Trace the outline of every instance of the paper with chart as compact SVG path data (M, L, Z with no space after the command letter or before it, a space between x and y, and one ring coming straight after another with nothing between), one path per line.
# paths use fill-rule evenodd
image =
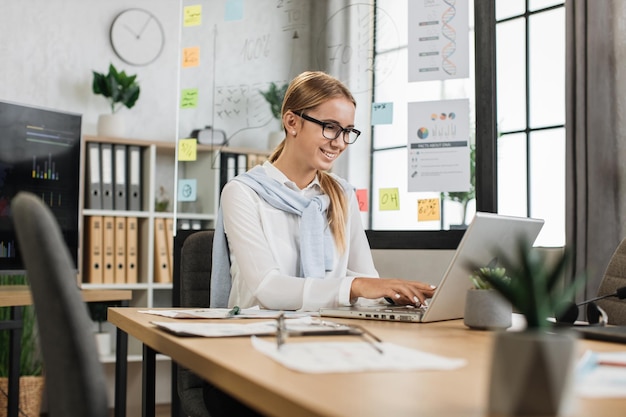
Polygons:
M470 145L469 118L469 99L464 99L408 103L408 174L408 192L417 192L468 191L470 187Z

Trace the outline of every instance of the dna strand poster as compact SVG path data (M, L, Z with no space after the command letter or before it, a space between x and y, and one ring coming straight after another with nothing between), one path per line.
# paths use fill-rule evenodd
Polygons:
M461 78L469 78L469 29L468 0L409 0L408 7L408 81L412 82Z

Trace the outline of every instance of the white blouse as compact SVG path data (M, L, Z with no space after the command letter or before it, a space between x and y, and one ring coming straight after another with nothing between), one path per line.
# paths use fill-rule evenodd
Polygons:
M356 196L353 192L349 197L349 206L346 227L346 250L342 254L334 247L333 268L322 278L301 278L296 275L300 264L299 230L300 216L282 211L271 206L263 200L249 187L238 181L229 181L220 195L224 226L230 251L232 285L228 305L244 308L255 306L270 309L316 311L320 308L351 304L350 295L351 284L355 277L379 277L373 262L369 245L361 222ZM317 178L302 191L279 170L267 161L263 166L268 176L307 197L322 194Z

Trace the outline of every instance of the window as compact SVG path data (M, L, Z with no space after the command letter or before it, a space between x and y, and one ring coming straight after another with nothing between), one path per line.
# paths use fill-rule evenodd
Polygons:
M468 78L432 81L408 82L408 1L378 0L376 4L375 57L373 103L394 103L393 124L374 124L372 130L369 236L372 248L455 248L463 233L462 229L471 219L476 208L505 214L545 218L546 224L536 243L542 246L560 246L564 245L565 157L565 115L564 84L565 18L563 0L504 0L480 1L475 12L496 14L491 26L485 19L476 19L476 25L490 25L495 31L481 30L482 38L477 41L494 44L494 54L486 53L475 54L474 3L469 1L469 49L470 73ZM472 188L455 193L407 191L408 164L407 131L409 102L466 99L470 102L470 135L472 176L475 168L479 171L478 181L472 180ZM494 102L496 107L485 113L498 116L493 120L479 120L483 125L492 123L495 127L491 135L493 139L482 137L476 141L476 117L482 117L476 110L476 102L483 103L487 101ZM437 221L417 221L418 200L439 199L441 215ZM394 211L381 210L381 192L397 186L400 207ZM488 71L480 70L476 81L475 68L495 68L497 82L492 89L484 89L493 78ZM398 36L385 36L385 33L398 33Z

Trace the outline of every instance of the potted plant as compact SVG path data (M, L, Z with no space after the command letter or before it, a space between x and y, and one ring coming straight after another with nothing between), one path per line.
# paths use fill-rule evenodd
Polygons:
M22 331L20 361L20 375L19 388L20 392L19 407L23 415L38 416L40 413L44 383L42 359L37 338L36 321L33 305L23 307L22 318ZM9 345L9 331L0 331L0 392L7 393L8 389ZM26 280L24 276L1 276L0 285L26 285ZM0 395L0 417L6 416L7 408L7 395ZM0 321L10 320L10 307L0 308Z
M489 282L482 278L483 275L489 275L494 279L509 280L505 268L490 265L481 268L475 273L470 276L473 286L467 291L464 315L464 324L471 329L484 330L505 329L511 326L512 322L512 307L509 301L503 298L501 294L494 289Z
M275 82L271 82L268 89L265 91L260 91L260 94L263 96L270 106L270 108L273 118L279 122L279 130L270 132L268 139L268 149L274 149L284 138L284 131L282 130L281 113L283 100L288 87L287 83L278 86Z
M512 416L547 415L559 415L571 411L573 392L572 384L576 355L576 338L570 331L554 328L554 322L550 320L572 299L583 281L583 276L578 277L571 285L560 285L570 257L567 249L550 263L545 255L524 242L520 242L516 262L498 253L497 258L506 270L506 274L493 274L486 270L476 269L476 274L488 283L512 304L513 308L526 318L526 328L518 332L495 332L489 393L489 410L491 414Z
M101 115L98 121L98 136L123 136L125 131L123 120L117 112L124 106L129 109L133 107L138 99L140 94L140 88L136 80L136 75L129 76L123 71L119 71L110 63L108 74L100 73L93 71L93 77L92 90L94 94L103 96L108 100L111 111L111 114Z

